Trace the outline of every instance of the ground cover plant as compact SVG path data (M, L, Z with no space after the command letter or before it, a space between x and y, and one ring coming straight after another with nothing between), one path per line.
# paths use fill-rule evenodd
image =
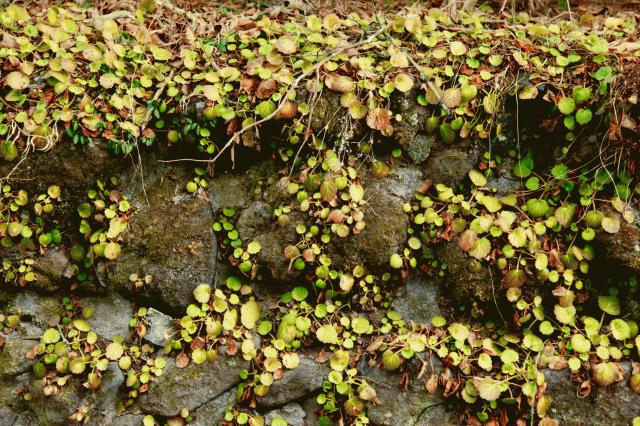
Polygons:
M403 389L422 379L424 395L440 395L463 424L556 424L545 371L569 371L580 398L623 381L634 394L640 394L640 336L638 328L638 196L640 50L636 14L573 13L553 19L490 4L459 10L410 6L396 12L380 9L368 13L325 13L260 5L243 13L228 6L216 8L217 25L211 25L207 13L168 1L144 1L128 4L54 3L45 8L16 3L1 5L0 154L3 162L0 207L1 290L10 299L24 290L60 295L57 311L22 356L30 362L30 384L16 393L26 406L41 395L54 400L76 384L95 395L115 370L124 377L114 409L119 417L132 412L146 425L212 421L185 406L171 415L145 412L140 401L176 369L206 368L230 357L244 363L233 382L233 398L217 419L221 424L287 425L283 414L265 414L265 401L274 388L312 355L323 381L314 393L317 424L374 424L367 411L383 403L369 369L398 374L393 385ZM163 157L150 167L164 167L158 186L176 180L176 189L161 199L171 207L170 219L193 213L179 210L180 203L202 203L212 216L204 231L215 237L212 279L193 283L178 309L154 293L164 278L144 262L116 288L135 303L126 334L107 337L94 327L99 318L81 300L114 285L101 278L137 249L150 260L154 238L188 233L189 244L160 246L163 256L199 256L205 250L187 230L138 223L153 199L145 157L159 151ZM74 175L79 182L30 181L20 175L39 159L52 158L64 145L82 154L99 148L99 177ZM416 277L428 278L451 295L427 323L402 317L399 291ZM33 315L0 310L0 349L34 323ZM210 203L232 188L219 180L239 169L246 187L222 204ZM464 164L428 163L433 152L480 152ZM65 419L90 425L98 416L84 401ZM154 325L156 308L173 311L157 338ZM430 179L430 170L450 164L457 178ZM276 171L255 180L250 170L263 160ZM609 271L610 252L622 251ZM50 269L50 257L68 259ZM141 182L142 194L132 191L132 181ZM406 170L421 170L415 183Z

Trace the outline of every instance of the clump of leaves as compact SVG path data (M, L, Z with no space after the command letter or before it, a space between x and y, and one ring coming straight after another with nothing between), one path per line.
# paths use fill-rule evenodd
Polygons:
M121 240L128 227L128 223L134 210L127 197L124 193L117 189L118 183L117 178L113 177L105 182L98 180L95 188L87 192L88 201L82 203L76 208L80 219L79 231L88 245L87 250L76 248L72 256L77 262L83 262L85 266L90 266L96 258L103 257L109 260L114 260L119 256L122 250Z
M11 256L3 257L0 273L4 283L12 283L22 286L26 285L37 280L37 276L33 269L34 257L38 252L43 253L51 247L60 244L62 239L61 232L56 226L54 217L56 206L61 202L61 189L57 186L50 186L45 193L31 199L26 191L13 189L10 185L6 184L1 187L0 202L0 245L4 250L15 249L24 254L17 259Z
M126 385L129 389L129 397L134 398L147 390L149 382L155 377L161 374L166 362L163 358L154 358L152 347L146 344L139 346L135 342L129 345L123 337L116 337L112 340L101 339L91 328L90 321L94 311L88 308L82 309L76 301L66 297L63 301L65 315L61 318L59 323L45 330L38 345L33 348L26 357L36 360L32 369L35 377L43 381L44 395L51 396L57 394L61 388L67 384L72 376L78 376L84 380L83 385L89 389L94 390L100 388L102 375L113 362L126 374Z

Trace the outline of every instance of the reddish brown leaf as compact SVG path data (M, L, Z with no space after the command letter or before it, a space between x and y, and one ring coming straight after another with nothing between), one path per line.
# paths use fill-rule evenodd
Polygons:
M277 86L277 82L273 79L265 80L261 81L258 85L255 93L257 98L263 100L261 99L266 99L270 97L276 90Z
M182 352L177 356L175 360L175 364L177 368L184 368L188 366L190 361L189 356Z

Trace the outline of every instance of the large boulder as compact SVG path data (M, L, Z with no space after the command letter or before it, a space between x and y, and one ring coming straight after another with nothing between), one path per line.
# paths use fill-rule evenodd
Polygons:
M134 307L133 303L116 293L111 291L103 294L78 298L78 301L83 308L93 308L93 316L88 320L93 331L101 337L105 339L112 339L117 336L125 338L130 334L129 321L134 313Z
M440 315L440 310L438 306L438 300L440 296L440 282L420 276L418 277L410 277L407 282L403 287L399 288L391 305L392 309L401 314L404 320L427 325L430 325L433 317Z
M69 417L74 414L79 407L87 404L85 397L89 394L87 390L83 388L80 380L73 378L60 388L55 396L45 396L41 380L32 380L29 387L32 398L27 405L37 418L37 424L42 425L66 425L70 423Z
M419 369L417 363L413 363L409 366L412 371L411 378L406 386L401 387L402 373L396 372L387 372L377 368L364 367L362 375L375 389L380 403L368 405L367 414L372 424L379 426L412 425L417 426L451 426L460 424L460 419L446 409L442 395L438 391L432 394L425 391L425 383L432 371L428 371L421 378L417 378ZM436 371L441 368L437 362Z
M578 383L572 381L569 373L566 369L560 371L544 370L547 386L546 394L551 395L551 405L547 416L559 421L562 426L613 425L630 425L635 417L640 416L640 394L634 393L629 386L628 379L631 368L629 363L622 363L626 379L606 387L593 386L588 397L582 398L577 396Z
M40 289L51 291L59 290L59 285L73 276L73 268L70 260L65 251L60 248L51 248L43 255L35 258L33 267L36 274L36 280L35 285Z
M9 337L5 338L0 333L0 379L12 377L29 371L34 362L26 357L27 353L37 345L38 341L30 339L16 338Z
M403 203L410 200L422 183L422 172L413 166L399 166L390 174L383 178L376 178L371 175L366 175L364 180L365 196L367 203L363 206L365 229L358 234L343 238L333 237L328 250L335 265L347 262L364 265L368 270L379 272L387 268L391 255L401 251L406 241L406 230L409 224L408 217L403 210ZM284 256L285 246L295 244L300 240L294 228L299 223L309 223L310 219L307 214L295 210L288 214L290 220L288 225L280 225L273 217L273 209L290 202L291 198L286 192L287 179L283 178L273 184L263 193L261 199L257 199L239 212L236 227L243 241L255 241L261 244L261 250L256 255L256 261L280 281L294 282L301 274L292 269Z
M296 403L290 403L279 409L273 410L266 413L264 417L267 425L271 425L274 419L278 419L279 418L285 420L288 426L306 426L305 418L306 414L302 407Z
M127 176L124 181L130 201L137 211L132 218L121 255L114 261L103 262L97 267L102 283L126 293L138 292L153 306L166 309L173 313L181 312L192 300L193 289L200 283L212 283L217 249L216 239L212 229L213 215L209 201L204 193L188 194L183 187L189 176L187 170L182 168L170 168L154 163L153 170L145 178L145 185L138 184L135 175ZM139 276L152 275L152 282L139 290L134 290L130 278L133 273Z
M454 146L441 146L437 149L432 150L428 159L422 166L424 177L432 180L434 184L441 183L450 186L457 186L468 174L469 170L475 167L481 153L479 148L470 146L467 144L457 144Z
M334 239L338 251L350 262L363 265L371 272L381 272L388 269L390 256L401 252L407 238L408 217L403 210L403 204L411 199L422 182L422 173L414 167L398 167L386 177L377 179L370 175L366 177L364 183L366 204L363 209L366 226L362 232L344 239Z
M12 175L11 178L20 180L16 183L33 197L45 192L50 185L58 185L61 189L62 204L56 210L57 217L62 220L77 216L77 206L86 196L86 190L94 185L96 180L116 175L130 164L108 151L104 142L98 141L85 145L74 145L66 140L55 145L49 152L32 152ZM0 165L0 176L5 177L16 164L2 161Z
M223 173L209 180L208 190L211 207L214 213L226 207L240 210L248 207L256 195L260 194L262 186L270 185L276 180L277 172L272 161L263 161L243 171L235 171Z
M428 135L423 132L424 125L427 114L427 109L417 103L417 97L420 91L415 90L405 93L395 91L392 100L392 112L401 114L403 120L393 123L394 131L392 137L402 146L403 150L411 161L416 164L422 163L428 158L435 143L435 137L432 135Z
M125 337L129 336L129 320L135 311L132 302L111 291L107 291L95 295L76 297L77 302L84 308L93 308L93 316L88 320L93 330L101 337L105 339L111 339L117 336ZM63 311L63 307L61 297L46 296L30 291L25 291L12 295L6 305L11 311L18 312L25 321L22 325L35 333L48 328L50 323L57 323Z
M305 215L299 212L293 212L289 215L291 222L284 226L279 225L273 218L271 205L261 201L254 201L249 207L240 213L236 226L241 238L245 241L257 241L261 246L261 250L256 256L257 263L262 267L268 270L273 277L282 281L292 281L299 277L300 273L294 269L289 267L289 262L284 256L284 250L288 245L297 244L299 237L295 230L296 223L304 223Z
M606 208L603 212L607 215L614 215L620 218L620 228L618 232L613 234L600 230L596 233L596 240L603 248L602 252L605 257L619 265L623 266L630 269L635 273L640 273L640 212L636 209L632 209L634 220L630 223L621 218L619 214L611 208Z
M197 365L191 362L186 368L178 368L173 358L167 358L167 363L162 375L152 382L147 392L141 395L137 404L138 408L148 414L164 416L168 417L178 415L183 408L193 410L213 400L231 388L240 381L239 375L241 370L249 368L249 362L244 360L240 357L231 357L221 352L214 361Z
M317 363L311 355L302 354L300 357L300 362L297 368L285 371L283 377L275 382L271 385L267 394L263 397L259 399L258 404L263 407L268 408L281 406L289 402L294 401L318 390L322 385L323 380L329 374L330 370L326 365Z
M32 291L24 290L19 293L11 293L6 300L6 308L8 311L18 313L23 321L28 320L32 324L43 329L48 327L48 323L56 322L62 312L62 306L61 299L57 297L40 295Z
M207 426L220 424L224 417L226 410L236 402L236 390L232 388L196 409L192 414L194 421L190 424L194 426Z
M445 284L448 289L448 294L452 300L474 300L482 302L486 302L491 301L495 290L493 286L499 284L499 280L494 280L494 276L487 266L476 260L469 257L462 251L458 245L457 237L451 241L444 243L436 247L436 252L439 260L447 265L447 274L444 280Z
M146 341L159 346L164 346L167 342L164 336L172 336L176 331L176 330L173 324L174 320L173 318L153 308L149 308L144 319L147 325L146 333L143 337Z

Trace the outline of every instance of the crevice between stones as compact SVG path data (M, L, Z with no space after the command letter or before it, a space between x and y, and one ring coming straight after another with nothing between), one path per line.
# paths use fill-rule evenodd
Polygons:
M429 405L423 408L420 413L416 418L416 420L413 424L412 426L415 426L419 424L421 418L425 413L428 410L432 408L440 406L445 405L445 402L442 402L440 403Z

